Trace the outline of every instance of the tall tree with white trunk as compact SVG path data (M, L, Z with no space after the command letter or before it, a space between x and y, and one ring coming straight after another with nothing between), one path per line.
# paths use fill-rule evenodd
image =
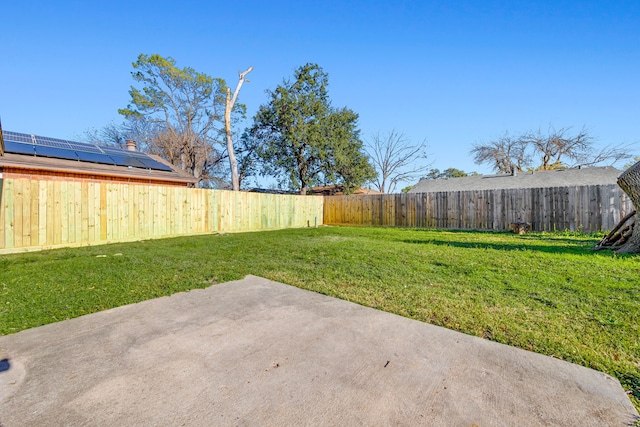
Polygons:
M227 148L231 172L231 182L233 191L240 191L240 182L237 161L234 148L231 121L231 114L241 88L243 83L249 81L245 76L253 70L253 66L250 66L247 70L239 73L239 80L232 97L231 94L231 89L227 87L225 115L225 129Z

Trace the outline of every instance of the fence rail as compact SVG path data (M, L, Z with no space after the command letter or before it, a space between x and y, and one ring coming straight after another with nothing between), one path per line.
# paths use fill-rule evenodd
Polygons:
M380 195L334 196L326 197L324 205L324 223L328 225L364 225L453 229L508 230L512 222L530 222L534 231L544 231L567 230L589 232L611 230L633 207L631 200L617 185L599 186L590 186L444 192Z
M323 223L323 197L249 193L180 187L103 182L54 181L22 179L0 179L0 253L105 243L217 232L232 232L304 227Z

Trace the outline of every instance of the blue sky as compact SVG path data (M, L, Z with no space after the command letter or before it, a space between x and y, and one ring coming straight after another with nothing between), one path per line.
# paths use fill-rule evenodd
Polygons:
M172 56L180 67L189 66L235 85L238 71L255 66L241 92L239 100L247 105L250 118L267 99L265 90L274 88L306 62L319 63L329 75L332 105L351 108L360 115L359 124L363 139L395 129L416 142L428 141L433 167L490 173L488 167L475 165L469 153L472 144L501 135L548 127L587 127L599 145L634 143L640 152L640 1L628 1L325 1L218 2L214 1L25 1L3 4L2 13L0 85L0 115L4 129L74 140L86 130L121 120L116 110L128 105L132 64L140 53Z

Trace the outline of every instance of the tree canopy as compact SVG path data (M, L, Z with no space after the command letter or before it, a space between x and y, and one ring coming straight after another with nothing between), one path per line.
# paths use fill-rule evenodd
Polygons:
M219 165L224 156L218 148L223 130L226 90L225 81L197 71L190 67L178 68L174 59L170 57L165 58L157 54L149 55L141 54L133 65L132 76L140 87L132 86L129 92L131 99L129 105L118 112L127 119L127 128L137 134L138 142L146 146L147 150L164 158L197 178L204 180L213 178L214 171ZM242 105L238 111L242 112Z
M342 184L348 194L375 176L375 172L363 150L363 144L360 139L357 125L358 115L350 109L332 107L328 93L328 76L319 65L309 63L296 69L292 80L286 80L273 91L268 91L269 102L259 107L254 119L250 134L256 148L256 153L262 163L264 173L274 176L302 194L306 194L307 190L314 185Z
M429 172L425 178L428 179L442 179L464 177L478 175L474 172L467 173L462 170L454 168L448 168L442 171L436 168L428 170Z

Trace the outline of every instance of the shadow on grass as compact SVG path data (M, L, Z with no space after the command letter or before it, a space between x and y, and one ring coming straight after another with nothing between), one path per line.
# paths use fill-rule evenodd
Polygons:
M629 394L640 401L640 376L629 373L617 373L615 375L622 384L625 389L628 389Z
M588 255L610 256L610 251L593 251L591 246L575 246L576 240L571 240L567 241L573 245L569 246L552 245L525 243L526 244L510 243L465 242L458 242L450 240L445 240L427 239L423 240L413 239L401 240L405 243L444 246L472 249L491 249L505 251L536 251L557 254Z
M563 237L552 235L548 236L534 235L526 236L528 235L523 235L516 237L519 239L525 241L541 241L564 242L568 244L584 245L594 247L603 237L597 237L579 236L582 238L572 237Z
M486 230L450 229L409 228L398 229L399 230L410 232L436 234L463 236L469 236L474 239L477 239L479 235L484 235L494 237L504 237L508 239L515 239L523 241L538 241L565 242L569 244L577 244L591 246L595 246L605 235L601 233L588 234L577 232L533 232L522 235L515 234L510 231Z

